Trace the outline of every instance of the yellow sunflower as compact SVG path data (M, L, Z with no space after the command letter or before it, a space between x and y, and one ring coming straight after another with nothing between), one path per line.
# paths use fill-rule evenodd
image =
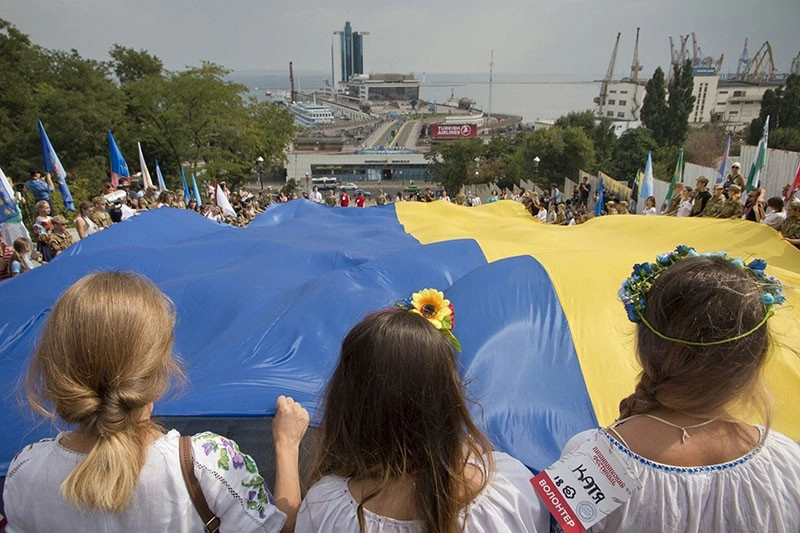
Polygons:
M449 327L451 311L450 301L444 297L443 293L435 289L425 289L413 294L411 300L412 312L419 314L430 321L437 329L443 329L443 321L447 322Z

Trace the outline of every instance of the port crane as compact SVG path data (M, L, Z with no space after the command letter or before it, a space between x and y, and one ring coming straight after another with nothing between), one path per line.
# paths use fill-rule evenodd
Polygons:
M748 49L748 39L746 36L744 43L744 47L741 55L739 59L737 64L736 75L737 77L741 76L742 69L747 66L747 65L750 60Z
M752 82L767 81L774 81L776 78L776 68L774 64L773 53L770 43L766 41L747 64L741 72L739 76L739 80Z
M621 32L618 32L607 72L601 84L601 89L598 101L599 106L598 111L599 116L604 116L604 109L608 93L608 89L612 79L618 48Z
M643 69L639 62L639 57L638 53L639 47L639 38L640 28L637 27L635 44L632 62L631 67L631 71L630 78L634 83L638 83L639 72Z
M295 83L294 75L293 70L293 64L290 60L289 65L289 70L290 92L290 103L295 104L297 100L297 91Z

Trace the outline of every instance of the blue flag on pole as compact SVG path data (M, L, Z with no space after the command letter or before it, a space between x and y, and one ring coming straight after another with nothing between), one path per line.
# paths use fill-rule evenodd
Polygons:
M194 173L192 173L192 183L194 195L194 197L197 203L198 207L202 207L202 202L198 187L196 181Z
M594 207L594 213L596 217L602 216L604 201L604 189L602 175L600 178L598 189L598 197Z
M43 155L45 171L51 173L56 179L66 209L72 212L75 211L74 203L66 181L67 175L46 133L41 120L39 120L38 124Z
M108 130L108 137L110 156L110 165L111 183L114 188L117 188L119 184L119 180L124 177L129 178L130 174L128 167L120 151L110 130Z
M167 190L162 173L160 169L159 163L157 159L156 158L155 162L157 178L159 186L159 191L162 191Z
M652 156L650 151L649 151L646 165L643 177L639 188L638 201L641 202L640 205L645 205L645 201L648 197L653 195L653 191L654 185L653 180L654 180L652 164Z
M19 215L19 210L14 200L13 192L2 169L0 169L0 224Z
M183 189L185 201L189 202L188 201L191 196L189 190L185 174L183 167L181 167L181 173Z

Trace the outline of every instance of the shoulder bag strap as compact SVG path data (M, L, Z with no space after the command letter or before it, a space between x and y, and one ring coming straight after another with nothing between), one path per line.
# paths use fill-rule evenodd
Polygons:
M179 449L181 469L185 483L194 506L204 523L204 531L207 533L218 533L220 525L220 519L211 511L203 494L202 489L194 473L194 462L190 436L181 436L179 440Z

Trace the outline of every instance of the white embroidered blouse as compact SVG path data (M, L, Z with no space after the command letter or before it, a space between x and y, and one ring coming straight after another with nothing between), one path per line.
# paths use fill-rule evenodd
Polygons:
M487 485L462 512L462 520L465 526L464 531L472 532L501 533L549 532L549 514L529 482L533 475L522 463L504 453L493 452L494 470ZM310 489L299 510L296 528L296 533L319 532L346 532L359 531L356 510L358 505L349 490L347 477L325 476ZM368 533L418 533L423 531L421 522L388 518L363 510Z
M149 446L145 463L129 506L119 514L81 509L63 498L60 492L60 485L85 455L59 445L62 434L54 439L46 439L28 446L18 453L10 465L3 493L9 533L22 531L97 532L146 531L190 532L203 531L203 523L193 505L181 473L178 446L180 434L174 429ZM192 436L194 470L210 509L221 518L221 531L257 531L278 532L287 518L276 506L252 458L240 451L236 443L222 436L207 432Z
M736 460L722 464L694 467L678 467L654 462L631 451L616 438L603 429L587 430L571 438L563 449L562 457L598 432L611 443L612 449L633 466L643 486L632 498L588 530L594 532L612 531L669 532L704 531L725 532L767 531L780 533L800 532L800 445L776 431L765 432L764 428L759 428L762 434L761 442L756 448Z

